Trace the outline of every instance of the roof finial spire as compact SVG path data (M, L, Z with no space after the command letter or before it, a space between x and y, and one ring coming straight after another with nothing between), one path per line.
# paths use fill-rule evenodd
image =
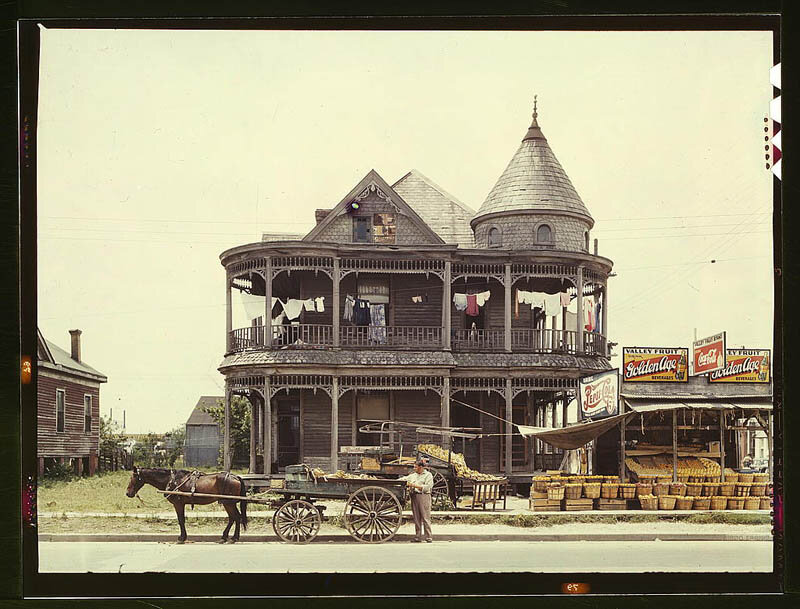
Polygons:
M524 136L523 141L530 139L545 139L539 127L537 119L538 117L538 110L537 105L538 99L538 95L534 93L534 104L532 116L532 122L525 137Z
M534 101L533 118L534 122L536 121L538 116L537 109L537 99L538 95L534 93Z

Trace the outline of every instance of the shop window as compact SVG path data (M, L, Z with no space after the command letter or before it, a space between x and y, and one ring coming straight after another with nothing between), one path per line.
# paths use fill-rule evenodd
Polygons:
M60 389L56 390L56 432L64 432L65 428L65 391Z
M553 243L553 234L552 230L550 226L546 224L542 224L537 228L536 233L536 239L538 243Z
M371 223L369 217L353 217L353 241L357 243L367 243L371 242Z
M92 395L84 395L84 432L87 433L91 432L92 420Z
M383 244L396 244L396 218L395 214L385 213L376 213L373 216L372 230L373 228L373 242Z
M488 247L500 247L502 244L502 236L500 231L497 227L493 227L489 229L488 236Z

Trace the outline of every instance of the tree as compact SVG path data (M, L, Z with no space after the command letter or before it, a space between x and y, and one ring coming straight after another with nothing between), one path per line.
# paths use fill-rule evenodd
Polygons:
M101 453L108 453L123 449L124 447L125 436L121 433L117 424L110 419L104 419L101 415L100 419L99 440L99 449Z
M164 465L165 459L163 454L155 450L156 444L161 440L155 433L149 432L142 441L136 443L132 450L134 464L141 467L158 467Z
M186 433L185 425L180 425L164 435L167 443L166 452L166 460L169 466L170 467L174 467L177 458L183 455L185 443Z
M230 411L230 434L232 463L249 460L250 442L251 405L248 399L240 396L232 396ZM225 416L225 408L223 403L216 406L206 407L205 410L220 427L224 430Z

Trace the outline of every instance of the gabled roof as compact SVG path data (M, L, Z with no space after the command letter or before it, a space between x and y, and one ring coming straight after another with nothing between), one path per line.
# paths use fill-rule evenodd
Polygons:
M217 424L208 412L205 411L205 408L217 406L226 399L222 396L201 396L198 401L188 420L186 421L186 425L217 425Z
M69 353L53 343L44 339L41 331L37 329L38 337L38 354L39 364L49 364L51 369L66 369L71 372L89 376L94 380L100 382L107 382L107 377L102 373L98 371L84 362L79 362L73 359Z
M538 124L536 111L534 108L533 121L516 152L472 221L473 226L480 217L497 212L518 211L565 212L583 216L593 225L594 220L552 151Z
M370 191L377 192L382 195L395 206L398 212L408 217L425 233L436 243L445 243L442 239L398 193L373 169L339 202L332 211L303 238L304 241L314 241L317 236L338 217L347 213L347 207L350 202L365 195Z
M475 211L460 201L417 170L413 169L391 186L423 219L446 243L456 244L462 247L470 248L474 247L474 235L469 222Z

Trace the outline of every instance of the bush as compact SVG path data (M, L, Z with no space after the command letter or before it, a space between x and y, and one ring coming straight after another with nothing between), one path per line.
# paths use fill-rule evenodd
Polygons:
M77 478L72 467L69 463L55 463L46 469L44 473L43 480L52 482L57 481L69 482Z

